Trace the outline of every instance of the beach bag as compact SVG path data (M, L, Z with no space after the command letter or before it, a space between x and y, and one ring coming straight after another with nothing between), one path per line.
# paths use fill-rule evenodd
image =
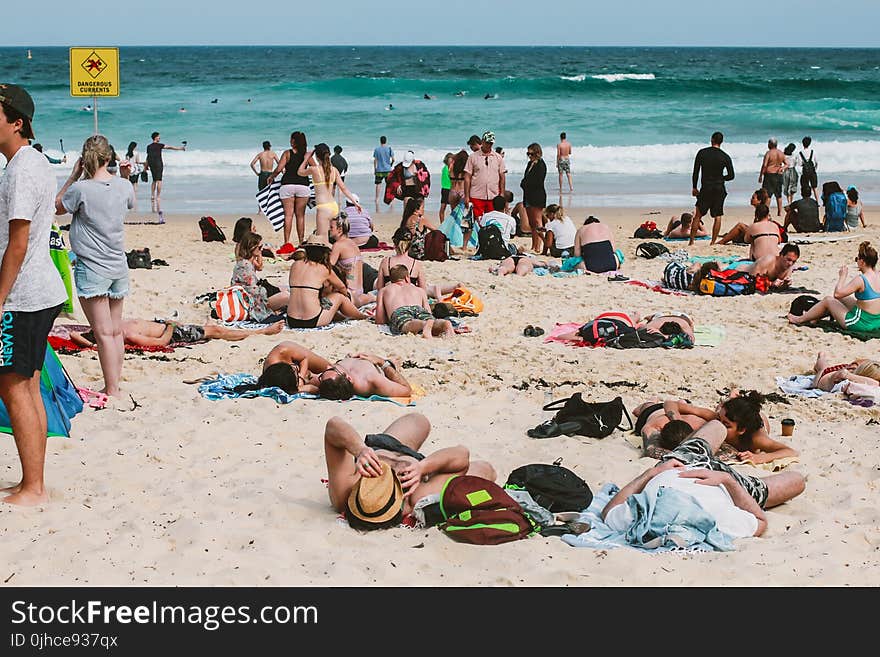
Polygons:
M455 289L452 293L443 297L441 301L451 304L460 316L475 316L480 314L484 308L484 303L467 288L461 287Z
M789 313L796 316L800 316L804 314L820 301L817 297L810 295L800 295L794 299L790 305Z
M218 320L227 322L242 321L246 320L248 317L250 302L248 293L242 286L236 285L218 291L216 299L212 303L212 309Z
M449 256L449 240L445 234L439 230L431 230L426 235L424 241L424 253L422 259L425 260L442 262L447 260Z
M145 248L141 249L134 249L126 253L127 262L129 269L143 268L150 269L152 268L152 262L149 248Z
M483 545L495 545L528 537L541 529L512 497L493 481L470 475L457 475L448 480L440 494L440 510L443 520L437 525L438 529L454 540L460 542Z
M835 232L845 230L845 221L847 205L847 200L845 194L841 192L833 192L827 198L825 202L825 232Z
M503 238L500 228L496 224L491 224L480 229L478 235L478 246L476 254L485 260L503 260L510 256L511 252Z
M718 297L753 294L756 290L756 282L754 277L748 273L732 269L722 271L716 270L710 270L706 276L700 281L699 292L700 294Z
M62 312L70 314L74 313L73 296L73 280L69 252L66 250L61 230L57 224L52 224L50 232L49 246L51 259L64 283L67 299L62 307Z
M640 239L658 239L663 237L662 232L657 227L656 223L652 221L646 221L635 230L633 237Z
M222 242L226 242L226 237L222 230L217 224L213 217L209 216L204 216L199 219L198 224L201 231L202 241L207 242L217 241Z
M634 322L624 313L614 312L606 312L598 315L591 321L578 328L578 333L583 341L590 347L601 347L606 345L608 341L628 332L632 332L636 330Z
M636 247L636 255L649 259L652 259L662 254L669 253L669 249L664 245L657 242L643 242Z
M552 420L527 431L529 437L542 438L560 434L555 432L554 427L562 427L567 435L581 435L596 438L605 438L617 429L628 430L620 426L625 415L630 425L628 431L633 429L633 424L620 396L608 402L585 402L578 392L568 398L554 401L542 407L546 411L557 411Z
M668 337L658 332L649 331L643 327L634 331L629 331L608 340L605 346L619 349L636 348L645 348L664 347Z
M549 464L530 464L519 467L511 472L504 486L507 489L527 491L536 503L553 513L571 511L583 511L592 503L593 495L587 483L575 473L561 465L562 457Z
M364 291L367 292L374 290L376 281L378 277L378 270L366 262L362 262L362 286Z

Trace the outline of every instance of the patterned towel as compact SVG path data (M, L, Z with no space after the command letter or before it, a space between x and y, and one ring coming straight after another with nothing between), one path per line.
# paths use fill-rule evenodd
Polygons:
M348 321L332 322L325 326L310 328L298 328L296 329L284 326L283 331L307 332L332 330L341 326L351 324L356 320L346 320ZM231 328L252 329L258 329L266 327L268 325L248 320L232 322L219 322L223 325Z
M659 281L653 281L649 280L645 281L636 280L624 281L628 284L646 288L659 293L667 295L682 296L689 296L695 293L679 290L674 290L663 287Z

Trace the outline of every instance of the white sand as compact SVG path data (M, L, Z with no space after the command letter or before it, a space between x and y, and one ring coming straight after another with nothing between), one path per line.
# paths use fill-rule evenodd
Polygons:
M404 372L428 392L416 407L434 426L426 450L462 443L497 467L501 484L515 466L561 458L596 490L607 480L622 485L653 462L640 457L637 438L620 431L603 440L580 438L530 439L524 431L551 416L540 405L578 391L594 401L622 395L629 409L652 395L683 395L700 404L715 404L720 389L735 385L771 393L775 376L810 372L818 349L828 350L835 362L878 356L877 345L814 329L789 327L783 318L793 295L723 299L666 296L598 276L572 278L491 276L485 263L464 260L425 264L431 282L464 280L486 303L485 313L469 322L475 333L446 341L381 335L371 322L359 322L330 331L252 337L237 343L215 341L167 354L168 361L130 354L125 360L123 387L138 403L97 411L88 408L74 420L71 439L49 439L46 474L52 502L41 510L0 507L0 580L12 585L534 585L880 585L880 537L878 427L865 425L880 414L833 398L767 405L775 437L783 416L798 420L790 444L801 452L798 469L808 476L805 494L768 512L769 528L762 538L741 540L735 553L646 555L624 547L606 552L570 547L557 538L534 538L496 547L459 545L434 530L395 529L361 535L336 519L325 490L322 432L328 417L341 414L363 433L378 431L407 410L386 403L301 401L281 406L267 399L207 401L186 380L221 372L259 372L259 361L279 339L294 339L333 359L361 349L433 367ZM126 316L149 318L178 314L183 321L205 322L208 308L192 304L198 294L227 285L232 267L232 245L201 242L196 217L175 217L165 226L129 226L126 248L147 247L171 266L131 272L133 295L126 300ZM525 324L537 324L549 331L555 321L581 321L607 309L685 310L700 323L725 325L728 337L720 348L632 351L576 349L521 336ZM615 227L618 245L628 257L622 272L637 278L659 278L664 262L635 258L632 230L648 217L663 225L673 210L645 217L645 210L601 209L598 216ZM796 283L830 294L840 265L851 262L859 241L801 247L806 271L796 273ZM88 353L61 358L77 384L97 389L102 385L97 357ZM17 482L19 466L12 440L7 437L0 461L0 485ZM531 376L552 382L583 381L578 387L513 389ZM700 242L692 254L744 254L742 246L713 248ZM378 216L381 237L389 242L398 214ZM266 265L270 280L286 284L286 266L281 263ZM731 208L724 227L749 218L749 208ZM869 208L867 236L880 243L876 212ZM609 388L599 382L638 381L645 389ZM261 217L256 226L268 241L281 242ZM236 217L217 217L229 237ZM578 224L589 212L577 209L570 214ZM383 253L365 255L376 266Z

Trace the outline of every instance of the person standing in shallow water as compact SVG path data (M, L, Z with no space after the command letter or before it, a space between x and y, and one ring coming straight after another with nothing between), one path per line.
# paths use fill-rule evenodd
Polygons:
M162 151L166 149L184 151L186 150L186 144L180 147L167 145L159 141L160 137L160 132L153 132L151 135L151 143L147 146L146 153L146 161L151 174L151 211L157 213L160 219L160 223L164 223L164 215L161 208L161 195L164 165L162 157Z

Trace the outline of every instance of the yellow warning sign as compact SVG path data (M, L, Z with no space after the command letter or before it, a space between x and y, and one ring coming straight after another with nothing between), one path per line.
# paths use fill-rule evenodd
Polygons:
M69 63L70 69L70 96L119 96L119 48L89 47L71 47Z

